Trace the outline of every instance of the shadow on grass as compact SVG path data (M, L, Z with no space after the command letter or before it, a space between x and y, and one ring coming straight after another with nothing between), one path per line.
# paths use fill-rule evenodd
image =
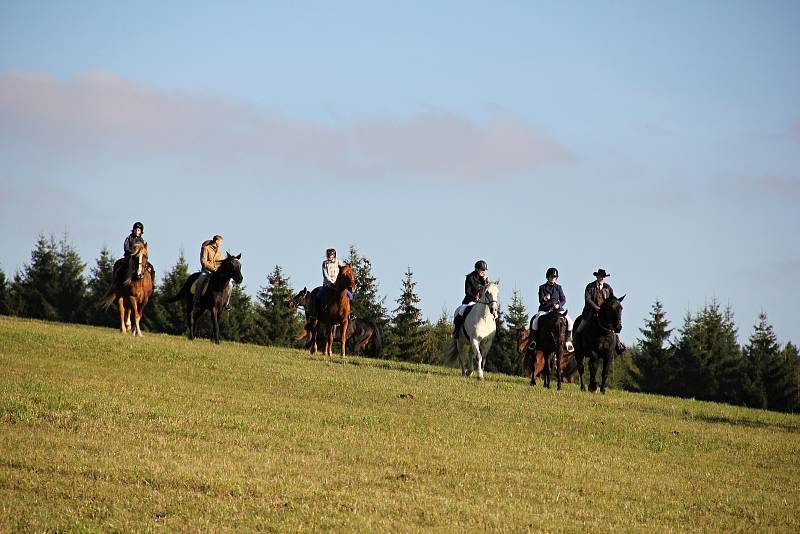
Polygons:
M633 406L629 405L623 409L632 410L647 414L652 414L681 419L688 421L695 421L716 424L724 424L732 426L763 429L774 429L793 434L800 433L800 423L793 424L776 421L766 421L752 418L702 413L693 413L686 409L678 410L671 408L663 408L651 405L645 406ZM765 414L780 416L784 415L779 412L765 412ZM730 408L739 408L731 405ZM675 400L688 400L675 398Z

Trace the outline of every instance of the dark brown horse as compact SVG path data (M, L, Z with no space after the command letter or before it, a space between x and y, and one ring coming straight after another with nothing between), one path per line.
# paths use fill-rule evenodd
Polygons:
M134 248L134 252L127 260L127 266L124 258L118 261L115 267L114 281L103 299L103 304L107 308L116 301L118 306L120 321L120 328L122 333L133 332L134 336L142 336L140 322L143 311L153 292L153 270L148 261L148 245L137 243ZM137 272L139 264L143 266L141 277L137 278L132 274ZM118 278L119 269L127 269L127 275ZM132 326L131 317L133 317L133 329Z
M531 377L531 384L535 386L535 378L541 374L545 367L545 361L544 352L538 348L532 351L528 349L529 341L529 329L517 329L517 346L518 352L524 355L523 362L523 368L526 375ZM568 352L565 347L560 360L560 369L562 377L562 382L571 383L575 381L575 374L577 370L577 364L573 353Z
M383 348L382 340L382 336L378 327L374 322L354 317L348 321L348 326L346 338L349 352L356 355L377 358L381 356ZM310 348L311 344L312 329L313 323L309 322L304 325L303 330L295 337L295 341L303 341L306 348ZM334 327L334 343L341 342L341 329L338 327ZM322 338L318 336L318 343L325 343Z
M612 295L604 301L598 313L590 317L589 322L584 328L582 332L578 333L581 317L575 323L575 354L580 379L581 391L585 390L583 375L584 368L583 363L584 357L588 357L590 374L589 391L593 392L597 390L597 378L598 358L603 359L603 364L600 388L601 393L605 393L608 372L617 347L617 335L622 329L622 302L626 295L618 299Z
M239 285L243 280L240 261L241 255L233 256L228 253L226 258L221 262L217 270L208 277L207 289L199 298L195 306L192 286L197 279L200 273L194 273L188 277L178 294L168 298L165 302L176 302L183 299L188 329L188 336L190 340L194 339L198 320L208 310L211 314L213 326L210 339L216 344L220 344L219 331L219 322L232 290L230 282L232 280ZM194 291L203 291L199 287Z
M330 357L334 340L334 325L341 325L342 338L342 357L346 357L346 342L349 323L350 303L348 292L352 292L356 286L355 276L350 265L345 265L340 270L334 285L323 291L323 295L316 301L317 311L312 326L313 333L311 349L311 354L315 354L317 350L317 338L319 334L324 334L326 338L325 349L325 355Z

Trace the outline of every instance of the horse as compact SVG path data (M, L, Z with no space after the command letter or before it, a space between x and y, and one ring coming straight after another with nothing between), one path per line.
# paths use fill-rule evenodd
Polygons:
M575 354L579 373L581 390L585 391L583 375L584 368L583 359L588 356L590 377L589 390L594 393L597 389L597 359L602 357L603 365L600 388L601 393L605 393L608 371L616 349L617 335L622 330L622 305L625 295L618 299L612 295L603 302L597 315L593 315L582 332L577 332L583 317L578 318L575 323Z
M381 332L377 325L371 321L353 317L348 323L346 338L351 344L352 352L357 355L366 355L372 357L380 357L383 347ZM302 331L295 337L295 341L302 341L306 343L306 348L310 347L314 319L313 312L315 298L319 288L310 291L305 287L289 300L288 305L291 309L303 308L305 313L306 321ZM334 342L341 342L341 329L334 328Z
M474 372L474 364L477 360L477 380L483 380L483 369L485 356L490 350L496 331L496 322L498 315L498 307L499 281L488 283L479 295L479 300L471 308L466 316L456 339L451 340L444 352L445 358L451 361L457 354L461 368L462 376L467 377L472 376ZM467 373L464 362L463 353L465 348L470 348L469 373Z
M222 260L217 270L211 273L207 280L207 291L199 297L196 307L191 287L199 276L199 271L190 275L177 294L168 298L165 302L176 302L182 299L184 305L189 339L193 340L195 336L197 323L200 317L208 310L211 314L213 326L210 340L216 344L220 344L219 331L219 321L229 299L229 295L232 290L230 283L231 279L237 284L241 284L243 280L241 272L241 254L233 256L228 252L226 258ZM202 288L198 287L194 291L202 291Z
M529 341L529 329L521 328L517 330L517 349L519 353L523 354L523 368L526 376L530 375L531 379L531 385L535 385L535 378L540 375L544 369L545 363L544 353L540 350L531 351L528 349ZM573 353L565 350L562 354L560 361L560 365L562 378L562 382L573 383L576 379L574 376L577 370L577 364Z
M347 291L353 291L356 286L356 280L351 265L344 265L340 270L334 285L327 288L322 297L315 303L317 307L315 317L312 323L312 337L311 354L315 354L317 350L317 335L323 332L326 337L325 355L330 357L334 340L334 325L341 325L340 329L342 333L341 354L344 359L346 355L346 342L349 323L350 301Z
M106 309L116 300L120 318L120 330L124 334L131 330L134 336L142 336L140 322L144 308L152 295L154 287L153 281L154 271L148 261L148 249L147 244L137 243L132 254L127 260L129 264L125 265L124 258L119 260L114 271L114 282L103 298L103 304ZM127 268L126 274L121 284L117 283L118 269ZM131 276L137 272L139 264L144 265L142 277L138 278ZM134 320L134 329L131 323L131 315Z

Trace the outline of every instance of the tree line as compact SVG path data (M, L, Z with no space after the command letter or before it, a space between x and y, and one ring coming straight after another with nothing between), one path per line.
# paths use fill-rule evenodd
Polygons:
M675 336L661 304L657 301L634 346L614 363L610 386L635 391L694 398L789 412L800 410L800 358L797 347L789 342L781 347L765 314L761 313L747 344L740 348L731 309L722 310L715 301L695 315L687 314L683 326ZM40 235L32 251L30 261L9 280L0 268L0 314L118 328L117 310L103 308L100 301L111 285L114 260L108 248L104 246L89 272L66 235L60 241ZM358 284L352 304L353 315L378 324L385 342L382 358L444 366L442 351L452 334L451 312L444 310L435 322L423 319L411 267L400 281L395 307L387 310L386 297L381 297L378 282L372 272L372 262L351 244L346 262L352 265ZM283 268L277 264L264 278L253 300L242 287L235 287L230 308L223 316L220 329L222 338L243 343L289 347L296 346L295 336L303 329L303 314L287 305L295 291ZM173 267L161 276L156 272L155 289L144 315L144 328L150 332L183 335L186 330L181 306L164 300L177 293L191 271L182 252ZM486 360L486 371L520 375L525 373L515 340L518 330L528 327L529 315L518 291L513 289L509 305L499 313L496 338ZM198 335L206 337L210 334L210 321L202 320Z

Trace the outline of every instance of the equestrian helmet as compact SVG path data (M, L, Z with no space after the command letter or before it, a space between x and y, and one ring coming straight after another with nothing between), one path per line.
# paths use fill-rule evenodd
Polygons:
M331 255L336 256L337 254L336 250L334 248L330 248L326 250L326 257Z
M142 223L140 222L135 222L133 226L132 230L134 230L137 228L139 228L142 232L143 234L144 230L144 227Z
M558 271L555 267L551 267L547 269L546 274L546 278L548 279L553 276L558 277L559 275Z
M487 264L484 260L480 260L476 262L474 267L476 271L486 271L487 269Z

